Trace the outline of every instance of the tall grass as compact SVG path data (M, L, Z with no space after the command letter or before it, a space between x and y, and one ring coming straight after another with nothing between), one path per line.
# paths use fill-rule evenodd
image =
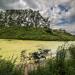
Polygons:
M71 46L67 48L67 46L66 48L64 44L63 46L59 47L58 49L55 57L50 59L51 60L47 60L49 61L47 62L45 67L40 67L36 70L32 71L29 72L29 75L75 75L75 46L73 45L71 45ZM69 59L67 53L69 52Z
M64 45L60 47L59 47L57 51L56 56L54 57L50 56L53 57L49 59L45 64L45 66L38 66L37 69L34 69L28 72L30 73L27 75L75 75L75 46L73 45L68 46L70 47L65 47L65 45ZM1 57L0 58L0 75L24 75L24 69L25 71L24 65L19 64L21 65L17 65L15 64L16 60L17 59L12 60L14 59L8 60L6 60ZM69 55L69 59L68 57Z
M14 60L10 59L12 60L5 60L4 58L0 57L0 75L24 75L24 71L22 66L21 65L19 66L18 64L18 66L14 63L16 62L14 58Z

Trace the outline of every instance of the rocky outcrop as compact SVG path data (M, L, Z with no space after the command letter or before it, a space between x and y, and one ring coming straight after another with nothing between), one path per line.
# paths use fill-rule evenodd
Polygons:
M23 26L36 27L50 27L50 22L48 18L45 18L42 16L41 15L39 12L40 11L34 11L31 9L27 9L25 10L7 10L4 12L0 12L0 17L1 15L0 20L0 26L2 24L6 26L10 26L14 25L19 26Z

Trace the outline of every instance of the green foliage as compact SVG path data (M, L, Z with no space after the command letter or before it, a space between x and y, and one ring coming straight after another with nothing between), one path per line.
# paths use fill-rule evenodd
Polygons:
M71 56L72 59L75 59L75 45L71 45L69 48L69 49Z
M70 47L67 47L64 45L58 48L58 49L55 57L49 58L51 59L47 61L49 62L45 63L45 66L40 65L37 67L38 68L29 72L29 75L75 75L75 45L71 45ZM15 64L16 60L17 59L13 60L13 58L9 60L7 60L3 59L0 55L0 75L24 75L24 65L18 64L20 65L17 65ZM20 53L23 55L20 55L24 58L27 58L25 57L24 56L25 52L26 54L25 50ZM69 58L67 58L68 56L69 54ZM68 55L66 54L69 53Z
M0 58L0 75L24 75L24 72L23 67L18 65L19 66L15 65L15 60L12 61L12 59L10 60L6 60L1 57Z
M10 27L14 25L17 26L24 26L29 28L32 27L34 28L35 26L35 28L43 26L42 27L46 26L47 27L51 26L50 25L50 23L49 18L45 18L38 12L40 11L34 11L31 9L26 9L24 10L5 10L5 12L1 11L0 14L0 24L2 24L6 26L8 25Z
M46 18L42 16L39 12L40 11L34 11L31 9L27 9L25 10L7 10L4 12L0 12L0 39L16 39L31 40L38 40L53 41L71 41L75 40L75 36L72 35L68 33L64 30L52 30L50 27L50 22L49 18Z
M4 27L0 28L0 39L17 39L30 40L40 40L51 41L49 40L53 41L51 40L56 41L68 41L72 40L70 41L75 40L75 36L73 36L69 34L68 34L65 32L54 31L50 29L42 28L34 28L30 27L32 28L23 27L15 26L16 27L13 26L11 27Z
M32 71L29 72L29 75L75 75L75 46L73 46L73 45L68 48L65 48L65 45L59 48L58 49L57 53L55 58L50 58L52 59L48 60L48 62L45 67L41 67L36 70ZM69 56L71 56L68 60L67 57L67 53L69 50Z
M68 66L69 70L69 74L71 75L75 75L75 45L71 45L69 48L70 54L70 59L68 64L69 68Z

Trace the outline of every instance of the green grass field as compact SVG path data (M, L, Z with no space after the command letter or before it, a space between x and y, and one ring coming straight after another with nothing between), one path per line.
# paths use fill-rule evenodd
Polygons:
M14 39L27 40L35 40L48 41L75 41L75 36L70 34L71 33L67 33L66 31L55 30L44 28L36 28L38 29L34 28L30 28L20 27L2 27L4 28L0 28L0 39Z
M18 62L20 58L20 54L22 50L26 50L28 54L29 53L30 53L39 49L40 48L44 49L42 48L46 49L44 48L49 49L55 50L59 47L57 46L60 46L65 43L62 41L40 41L26 40L16 40L4 39L0 39L0 56L2 56L7 59L10 57L11 59L12 55L15 59L17 56L17 60ZM74 43L75 45L75 41L71 41L68 43Z

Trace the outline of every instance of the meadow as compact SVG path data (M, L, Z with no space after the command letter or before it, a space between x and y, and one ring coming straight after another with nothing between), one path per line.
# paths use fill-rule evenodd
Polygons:
M40 41L26 40L21 40L7 39L0 39L0 56L3 56L3 58L8 59L9 59L10 56L10 59L13 55L13 57L18 59L17 60L19 63L21 51L26 50L27 54L30 53L31 53L41 48L42 49L50 49L54 52L57 50L58 46L62 46L63 43L64 45L64 41ZM75 41L71 41L67 42L70 43L71 45L71 43L75 44Z

